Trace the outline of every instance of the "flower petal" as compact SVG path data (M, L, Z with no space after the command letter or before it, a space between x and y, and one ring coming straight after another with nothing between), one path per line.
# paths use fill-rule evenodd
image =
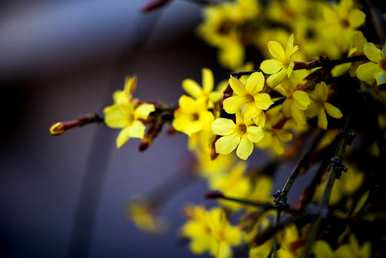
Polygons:
M328 123L326 114L324 110L325 109L321 109L319 114L318 115L318 126L323 129L327 129L327 127Z
M267 110L273 103L273 102L269 94L265 93L260 93L254 96L256 106L260 109L265 110Z
M272 87L272 88L276 86L282 82L287 76L287 72L286 69L282 69L280 72L273 74L268 77L267 82L268 86Z
M245 90L244 84L239 80L236 78L232 77L229 79L229 83L233 91L236 95L244 95L246 91Z
M281 61L285 59L285 52L282 46L279 42L275 41L269 41L268 44L268 49L273 58L277 59Z
M213 122L211 127L212 131L214 134L223 136L231 134L234 130L235 124L231 119L219 118Z
M380 49L379 49L372 43L366 43L364 46L363 51L367 58L373 62L378 63L382 57L382 53Z
M226 155L227 154L231 153L232 151L236 149L236 148L240 142L240 136L234 135L236 134L232 134L230 135L224 136L218 139L215 143L215 149L217 153Z
M339 109L340 108L338 108L331 104L327 102L325 102L324 105L324 107L328 115L334 118L339 119L343 116L343 115Z
M244 135L241 139L241 140L236 151L237 156L241 159L246 161L251 154L253 150L253 143L248 139L247 135Z
M223 107L226 112L230 114L233 114L239 111L241 107L246 101L245 97L239 96L233 96L226 98L223 102Z
M135 118L138 119L147 119L150 113L153 113L151 112L155 111L155 106L153 104L149 104L145 103L138 106L135 110Z
M365 17L366 15L361 11L357 9L353 9L349 14L349 17L348 17L350 24L353 28L357 28L361 26L365 21Z
M179 104L180 108L184 110L185 111L192 112L192 113L196 111L197 107L196 108L197 104L194 99L185 95L182 95L179 99Z
M206 68L203 68L202 71L202 85L205 92L211 92L213 90L214 84L214 78L213 73L210 69Z
M265 60L260 64L260 68L264 73L269 74L274 74L280 71L281 68L282 70L283 65L280 61L273 59L267 59L269 60Z
M246 84L246 89L250 94L254 95L259 92L263 89L265 80L264 76L262 72L253 72L249 77Z
M249 126L247 129L247 135L248 139L252 142L258 142L263 138L264 134L262 128L259 126Z
M186 79L182 82L182 86L185 91L190 95L195 98L197 98L201 95L202 91L202 90L197 82L191 79Z
M370 62L359 65L356 71L357 78L368 83L369 84L370 84L375 80L374 75L381 70L379 66L376 64L371 62Z
M126 126L129 122L130 116L132 116L132 105L130 104L124 104L126 105L120 104L116 104L107 107L104 109L104 113L105 117L104 119L107 126L113 128L122 128Z
M297 90L293 93L293 97L295 101L296 106L301 110L306 110L309 105L311 104L311 101L308 95L305 91Z
M134 121L131 125L126 127L121 130L116 140L116 144L118 148L122 147L130 138L138 138L142 139L144 136L145 130L146 128L142 122L138 121Z

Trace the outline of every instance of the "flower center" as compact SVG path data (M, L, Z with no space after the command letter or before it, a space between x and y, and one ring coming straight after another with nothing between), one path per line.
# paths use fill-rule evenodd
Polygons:
M386 58L382 58L384 59L381 59L379 63L380 67L384 70L386 70Z
M350 22L346 19L342 19L341 22L342 27L347 28L350 26Z
M247 102L249 103L253 103L254 101L254 96L250 94L247 94L246 97Z
M197 113L193 113L192 116L192 120L194 121L198 121L199 119L199 114Z
M243 134L242 135L246 133L247 129L247 126L244 124L239 124L238 126L238 130L239 134Z

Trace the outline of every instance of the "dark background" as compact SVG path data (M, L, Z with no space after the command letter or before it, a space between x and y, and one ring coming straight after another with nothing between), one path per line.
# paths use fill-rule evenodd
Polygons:
M49 137L48 128L55 121L75 118L89 112L100 112L104 105L111 103L111 95L114 90L122 87L124 76L128 74L139 75L139 85L136 95L147 100L161 100L167 103L175 103L182 92L181 81L188 77L199 80L201 67L215 68L215 52L197 38L194 31L201 18L199 6L180 0L157 12L145 15L137 11L144 1L122 0L99 1L1 1L0 8L0 104L1 115L0 138L0 257L18 258L69 257L193 257L187 247L178 240L177 230L184 220L182 208L185 203L197 203L210 204L201 197L206 190L205 182L198 181L177 194L165 205L160 214L170 223L169 231L161 235L150 235L137 230L127 218L128 200L146 193L186 167L185 163L189 160L185 137L180 135L159 137L151 148L143 154L137 151L137 141L133 140L119 151L114 146L116 131L96 125L74 130L61 137ZM217 78L224 73L216 69Z

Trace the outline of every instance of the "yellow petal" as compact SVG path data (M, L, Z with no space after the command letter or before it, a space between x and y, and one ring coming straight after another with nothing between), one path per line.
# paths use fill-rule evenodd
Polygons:
M380 71L380 67L376 64L371 62L367 62L369 63L366 63L359 65L356 71L357 78L368 83L369 84L371 84L374 80L375 79L374 76L376 73Z
M287 77L287 73L286 69L282 69L280 72L270 75L268 79L267 80L267 84L272 88L279 84Z
M202 91L198 83L193 80L189 79L185 79L182 83L182 86L185 91L190 95L195 98L197 98L201 95Z
M151 112L155 111L155 106L152 104L140 104L135 110L135 118L138 119L147 119L150 113L153 113Z
M219 118L212 123L212 127L211 127L214 134L224 136L233 133L235 125L233 121L231 119Z
M205 92L211 92L213 90L214 84L214 79L213 74L211 70L207 68L203 68L205 69L202 69L202 80L203 88Z
M109 106L104 109L104 113L105 117L104 119L107 126L113 128L122 128L126 126L130 121L129 122L130 117L132 114L132 106L129 104L124 105L114 104L116 105Z
M347 72L350 68L352 64L350 63L343 63L345 64L336 65L331 71L332 76L334 77L338 77L342 75Z
M260 68L264 73L269 74L274 74L280 71L281 68L282 70L283 65L280 61L273 59L267 59L269 60L265 60L260 64Z
M264 134L262 128L257 126L248 126L247 131L247 136L250 141L255 143L260 141L263 138Z
M295 101L296 106L301 110L306 110L309 105L311 104L311 101L308 95L305 91L297 90L293 93L293 97Z
M237 156L241 159L243 160L247 160L249 156L250 156L253 150L253 143L248 139L247 135L243 135L245 136L242 136L241 140L236 151Z
M294 62L290 62L290 64L288 66L286 70L288 78L290 77L293 71L295 64Z
M282 46L279 42L275 41L269 41L268 44L268 49L273 58L274 58L281 61L285 59L285 52Z
M122 147L130 138L143 138L145 131L146 128L145 127L142 122L138 121L134 121L130 126L128 126L121 130L116 140L116 144L118 148Z
M255 103L258 108L263 110L267 110L273 103L273 102L269 94L265 93L260 93L254 96L255 100Z
M324 105L324 107L328 115L334 118L338 119L342 117L343 116L341 112L338 108L327 102L325 102Z
M233 96L226 98L223 102L223 107L226 112L230 114L233 114L239 111L241 107L246 101L245 97L239 96Z
M291 34L287 42L286 49L286 57L288 58L292 56L296 51L297 53L298 47L299 46L294 46L294 34Z
M326 114L324 110L325 109L321 109L319 114L318 115L318 126L323 129L327 129L327 127L328 123Z
M296 107L296 105L291 105L291 115L297 124L301 125L305 125L306 124L306 120L305 116L304 111L301 110Z
M129 76L128 78L127 76L124 87L124 92L125 92L127 96L129 96L135 91L137 84L137 77L133 76L134 77Z
M245 93L245 89L243 83L239 80L233 77L232 76L229 80L229 83L234 93L238 95L244 95Z
M217 153L226 155L227 154L231 153L237 146L240 142L240 137L236 135L232 134L230 135L224 136L218 139L215 143L215 149Z
M376 80L377 86L381 85L386 83L386 73L383 69L382 71L379 71L374 74L374 76Z
M349 17L348 18L351 26L354 28L360 27L365 21L365 17L366 15L361 11L357 9L354 9L349 13Z
M183 95L179 98L179 105L183 110L192 112L192 113L196 111L196 103L193 98Z
M316 258L333 258L333 252L328 243L324 241L316 241L313 247L314 255L315 253Z
M127 133L129 137L134 138L138 138L142 139L144 136L144 135L146 128L144 124L140 121L136 120L138 121L135 121L129 126L124 129L125 130L127 130Z
M328 97L328 89L327 85L323 82L316 85L313 93L315 98L319 100L326 101Z
M249 76L247 81L246 84L246 91L253 95L259 92L263 89L265 80L264 75L260 72L254 72Z
M382 57L382 53L380 49L379 49L372 43L366 43L364 46L364 54L365 54L367 58L373 62L378 63Z

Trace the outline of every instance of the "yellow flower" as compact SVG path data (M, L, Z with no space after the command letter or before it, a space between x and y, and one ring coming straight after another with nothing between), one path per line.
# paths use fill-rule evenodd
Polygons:
M316 258L349 258L353 257L360 258L371 258L371 246L370 242L366 242L361 247L358 242L358 241L354 235L350 235L349 242L343 245L339 246L336 250L332 250L329 244L325 241L316 241L313 247L313 252Z
M245 120L240 114L236 114L236 125L231 119L219 118L215 120L212 125L212 131L217 135L222 136L215 143L215 148L217 153L226 155L232 153L237 147L236 153L239 158L245 160L251 155L254 148L253 143L259 142L263 136L263 132L261 127L252 124L251 120Z
M313 252L315 256L315 258L334 258L334 252L326 241L319 240L315 242L313 248Z
M153 212L149 206L146 202L140 201L137 200L130 203L129 208L129 217L138 228L145 231L155 233L159 232L163 229L165 225L157 218L155 216Z
M351 41L350 49L348 55L348 57L363 55L363 50L364 46L367 42L367 41L362 32L358 31L355 31L352 36ZM336 77L340 76L348 71L352 67L352 63L348 62L349 63L345 63L338 65L336 65L331 71L332 77ZM358 66L357 64L352 68L356 69ZM355 73L353 75L355 78Z
M214 118L213 114L208 110L207 104L205 100L201 98L196 100L190 97L184 95L179 98L179 108L175 111L174 115L173 126L176 130L184 133L189 136L202 130L210 129L210 125Z
M280 242L280 248L278 251L278 257L281 258L294 258L299 256L300 254L300 248L294 248L294 243L295 243L300 240L299 239L299 233L297 228L295 225L291 225L286 227L280 236L279 240Z
M292 140L292 135L287 129L283 128L285 126L277 126L285 119L280 111L280 105L267 112L267 120L265 126L263 130L264 131L264 135L261 141L257 143L257 147L272 150L274 154L279 155L283 154L285 149L285 144Z
M378 49L373 43L366 43L363 48L365 56L371 61L360 65L356 71L357 77L361 80L371 84L375 81L377 85L386 84L386 43L382 50Z
M289 38L286 45L285 50L279 42L275 41L268 41L268 49L273 59L264 60L260 65L260 69L265 73L270 75L268 79L267 78L267 83L270 87L274 87L284 80L285 77L290 77L293 70L295 64L293 58L294 54L298 51L298 46L294 46L294 35L292 34Z
M332 189L331 196L329 202L332 206L336 204L345 196L350 196L358 190L362 184L364 179L364 174L352 167L348 167L348 170L342 175L340 179L336 181ZM317 186L315 193L315 197L316 200L321 200L326 185L326 181L321 184Z
M309 107L311 103L311 99L306 91L302 89L302 84L303 80L307 73L304 73L305 70L297 71L292 77L285 80L274 89L286 97L286 98L282 105L283 112L286 117L292 117L298 125L303 126L306 124L305 110Z
M352 36L355 30L357 30L360 26L364 24L365 20L365 14L358 9L354 8L354 4L352 0L341 0L339 4L326 4L322 6L323 20L320 25L321 27L320 32L322 35L322 39L327 42L326 51L330 53L329 58L339 58L341 54L347 52L349 47Z
M259 12L259 5L257 1L253 0L238 0L236 1L220 3L204 8L204 22L199 26L198 31L200 36L211 45L219 49L218 55L220 63L226 67L231 69L235 69L239 67L243 64L245 56L245 45L253 44L254 35L249 28L254 28L249 25L256 19Z
M249 252L249 258L266 258L268 257L272 250L272 242L270 241L266 241L264 244L252 247Z
M132 99L132 94L135 90L137 86L137 78L135 77L129 77L131 76L127 77L124 85L124 89L122 90L115 91L113 95L113 99L115 104L120 104L131 103Z
M208 106L209 108L213 107L213 104L221 99L222 95L221 92L215 91L213 91L214 87L214 80L213 73L210 69L204 68L202 70L202 87L195 81L191 79L186 79L182 82L182 86L189 95L196 99L198 99L202 98L206 101L208 102Z
M155 110L155 106L152 104L141 104L135 107L132 98L131 94L135 87L136 79L134 78L129 78L126 83L123 91L118 91L114 93L114 104L105 108L104 111L105 118L104 119L106 125L112 128L118 128L122 129L119 134L116 140L116 144L118 148L122 147L130 138L138 138L143 139L146 128L143 121L148 119L149 114Z
M370 242L366 242L361 246L359 245L358 241L354 235L350 235L349 243L343 245L338 248L335 252L335 253L334 257L341 258L347 258L351 257L362 258L370 258L371 256L371 246Z
M261 93L264 87L265 80L264 75L260 72L255 72L249 76L245 84L244 82L233 77L229 78L229 83L233 91L233 95L230 97L225 99L223 103L223 107L226 112L232 114L239 112L243 114L246 120L254 119L257 124L264 126L264 115L263 110L267 110L273 103L269 94L265 93Z
M244 162L239 162L226 174L217 176L211 180L210 185L211 189L220 191L231 197L244 198L249 194L251 186L250 183L249 178L245 176L245 173L248 165ZM236 210L242 207L239 204L227 201L219 202L232 210Z
M186 213L189 219L182 227L182 235L190 239L190 250L195 254L199 255L208 252L213 256L217 258L228 258L232 257L232 247L240 245L242 242L242 233L239 228L231 225L228 221L223 210L219 208L214 208L207 211L204 207L198 206L194 206L186 208Z
M255 181L252 192L249 196L249 198L255 200L259 202L272 202L272 189L273 185L272 180L270 177L266 176L258 176Z
M321 82L316 85L314 90L310 94L312 101L310 106L306 112L309 117L313 117L318 116L318 126L323 129L327 129L328 123L327 114L334 118L339 119L343 116L341 112L338 108L327 101L328 97L328 92L329 90L325 82Z

